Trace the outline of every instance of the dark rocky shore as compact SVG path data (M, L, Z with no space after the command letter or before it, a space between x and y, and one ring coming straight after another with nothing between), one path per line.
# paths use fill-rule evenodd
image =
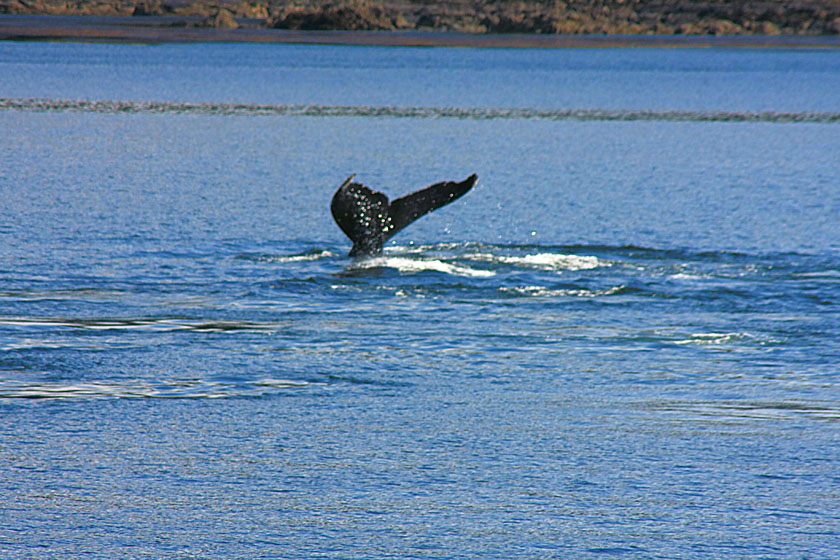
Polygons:
M336 1L236 0L0 0L0 14L123 17L169 16L174 19L163 25L181 25L194 27L311 30L351 30L452 31L479 34L648 35L765 35L840 35L840 0L764 1L706 0L584 0L548 1L537 0L480 2L465 0L430 1L426 0L340 0Z

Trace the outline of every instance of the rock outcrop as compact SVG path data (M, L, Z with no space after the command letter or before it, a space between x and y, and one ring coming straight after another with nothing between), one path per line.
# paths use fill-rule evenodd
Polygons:
M195 26L197 27L223 29L237 29L239 24L234 17L234 15L228 8L218 8L216 12L198 22Z
M270 27L281 29L310 30L391 30L407 28L408 24L400 12L385 5L361 0L329 4L319 7L291 7L280 10L269 22Z

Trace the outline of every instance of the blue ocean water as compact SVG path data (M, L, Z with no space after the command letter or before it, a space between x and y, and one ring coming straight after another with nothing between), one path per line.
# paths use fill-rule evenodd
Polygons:
M840 91L840 55L836 51L724 49L484 50L245 45L136 46L0 43L0 507L0 555L4 558L709 558L826 558L840 550ZM351 245L331 219L328 201L349 174L394 198L442 179L463 179L475 171L480 184L462 199L418 221L394 238L381 257L356 262L346 257Z

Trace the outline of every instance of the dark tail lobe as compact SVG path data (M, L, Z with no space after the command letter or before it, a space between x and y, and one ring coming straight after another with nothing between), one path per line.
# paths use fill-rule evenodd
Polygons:
M389 213L390 221L389 228L385 234L385 241L419 218L456 200L466 194L478 181L477 175L473 174L462 182L447 181L434 184L426 188L395 200L390 204Z
M374 191L359 183L351 182L354 176L350 176L342 185L334 195L331 204L331 212L336 222L342 230L354 243L351 256L380 253L385 240L384 235L388 222L388 198L382 193Z

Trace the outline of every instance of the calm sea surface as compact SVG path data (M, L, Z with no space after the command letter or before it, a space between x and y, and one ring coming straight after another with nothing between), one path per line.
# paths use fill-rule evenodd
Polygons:
M217 559L289 558L829 558L840 550L840 51L723 49L499 50L216 45L134 46L2 43L0 58L0 558ZM349 174L394 198L443 179L462 179L475 171L480 184L464 198L406 228L376 258L355 262L346 256L351 246L328 214L331 195Z

